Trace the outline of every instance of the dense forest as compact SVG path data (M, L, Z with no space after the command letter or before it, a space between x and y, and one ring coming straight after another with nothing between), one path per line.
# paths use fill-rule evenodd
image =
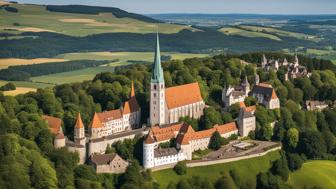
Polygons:
M64 149L54 149L52 142L53 137L41 117L42 113L62 118L65 134L72 139L74 125L77 113L81 112L84 123L86 127L95 112L119 108L128 97L132 80L134 81L137 100L142 108L143 123L148 116L149 91L151 72L151 66L146 64L136 64L117 68L114 73L100 73L93 80L81 83L65 84L50 88L42 89L15 97L0 95L0 171L0 188L103 188L107 189L114 188L130 189L141 188L159 188L159 184L154 181L150 171L141 169L142 138L139 136L132 140L126 140L107 147L106 152L114 151L124 158L132 162L125 174L120 175L102 174L96 174L92 166L86 165L77 165L78 157ZM304 161L312 159L323 159L336 160L336 111L333 107L333 103L336 99L336 78L333 65L329 61L299 57L300 62L308 67L312 74L310 78L300 78L289 81L283 80L283 72L265 72L259 69L254 69L261 59L262 53L252 53L238 56L243 59L253 63L245 65L241 63L237 56L220 55L209 58L193 58L182 61L173 60L162 63L166 87L198 81L200 85L203 98L210 107L206 109L200 120L183 119L192 125L196 131L213 127L214 124L230 122L236 118L240 107L236 104L231 106L228 112L221 112L221 92L224 86L239 84L246 75L251 85L254 81L256 71L260 76L261 82L268 82L273 85L281 102L281 108L277 110L269 110L261 105L257 105L256 115L257 119L257 130L248 137L254 139L281 142L283 147L280 158L272 163L272 166L268 172L259 174L254 181L248 182L239 176L235 170L224 172L214 184L203 178L195 177L178 181L169 184L168 189L207 188L291 188L286 182L290 172L299 169ZM330 107L320 112L314 111L308 111L302 108L306 100L323 100L330 104ZM267 57L282 58L286 57L291 62L294 57L283 54L271 54ZM185 174L183 163L174 169L177 174ZM256 103L255 99L248 97L245 104L251 105ZM274 130L269 124L276 120L278 121Z
M0 80L17 81L29 81L31 76L32 77L51 74L71 71L83 69L91 67L94 67L106 64L110 62L115 62L118 60L106 61L83 60L72 60L74 61L58 62L54 62L37 64L23 65L10 66L6 69L1 69L0 72Z
M159 23L161 22L152 18L148 17L138 14L131 13L114 7L101 7L95 6L75 5L46 5L46 10L53 12L75 13L82 14L93 14L106 13L110 13L114 15L115 17L120 18L131 18L142 21L152 23Z
M16 57L21 58L53 57L59 54L72 52L95 51L151 51L154 47L155 34L151 33L147 34L125 33L110 33L91 35L83 37L77 37L47 32L25 32L16 36L26 36L20 39L6 39L0 40L4 45L0 46L0 58ZM304 46L308 48L318 48L323 44L317 44L311 41L288 37L278 36L283 41L277 41L265 38L251 38L236 36L225 35L215 29L201 27L199 31L183 30L177 33L169 34L160 34L160 42L162 47L161 51L180 52L202 52L206 53L220 51L225 51L229 53L241 53L255 51L279 51L286 48L293 50L298 46ZM14 36L7 34L0 34L3 36Z

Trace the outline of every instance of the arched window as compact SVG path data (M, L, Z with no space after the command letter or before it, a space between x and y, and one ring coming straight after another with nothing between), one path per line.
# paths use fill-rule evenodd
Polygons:
M154 90L156 90L156 84L153 85Z

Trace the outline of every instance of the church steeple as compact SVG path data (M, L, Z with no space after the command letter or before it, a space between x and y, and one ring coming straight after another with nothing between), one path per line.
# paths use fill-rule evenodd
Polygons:
M156 45L154 61L152 72L152 76L151 81L153 83L160 83L164 81L163 70L161 66L161 58L160 51L159 36L157 32L157 34Z
M131 89L130 98L131 98L135 96L134 83L133 79L132 82Z

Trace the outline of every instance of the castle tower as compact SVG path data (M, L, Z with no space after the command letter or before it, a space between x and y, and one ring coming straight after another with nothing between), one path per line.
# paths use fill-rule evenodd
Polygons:
M90 137L94 139L95 138L100 138L102 135L101 131L102 129L102 124L99 118L97 113L95 113L93 118L89 126L89 129Z
M75 143L82 144L80 145L85 145L85 128L83 123L81 117L80 113L78 113L76 123L74 129L74 139Z
M153 140L153 134L151 128L146 138L143 143L143 165L145 169L154 167L154 153L155 143L156 145L154 138Z
M255 85L259 85L260 81L260 78L258 74L256 72L255 77Z
M151 85L150 104L150 125L153 126L157 124L162 125L160 124L165 124L165 110L166 106L165 97L165 85L163 71L161 64L160 48L159 43L159 35L157 34L156 44L156 48L154 62L152 69Z
M299 60L297 56L297 55L296 53L294 60L294 67L298 67L299 65Z
M243 84L241 84L244 89L246 97L247 95L248 97L248 93L250 92L250 85L248 81L247 76L245 76L245 80L241 83Z
M266 60L265 54L263 54L262 59L261 66L263 69L266 68L267 62L267 58Z

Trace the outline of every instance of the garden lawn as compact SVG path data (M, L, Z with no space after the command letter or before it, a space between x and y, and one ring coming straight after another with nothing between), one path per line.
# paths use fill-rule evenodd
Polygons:
M214 183L220 176L222 172L229 171L235 169L238 173L243 181L255 185L256 181L256 176L261 172L267 172L270 167L272 162L281 157L278 151L274 152L271 152L264 156L233 162L208 166L188 168L186 175L179 176L171 169L169 169L153 172L153 176L156 181L160 184L160 188L165 189L170 182L177 183L180 179L185 178L190 178L193 176L197 176L207 178L210 182Z
M335 189L336 187L336 161L318 160L313 160L315 161L310 161L306 163L304 163L301 169L291 174L288 183L294 187L296 189L311 188L314 186L318 186L324 189Z

